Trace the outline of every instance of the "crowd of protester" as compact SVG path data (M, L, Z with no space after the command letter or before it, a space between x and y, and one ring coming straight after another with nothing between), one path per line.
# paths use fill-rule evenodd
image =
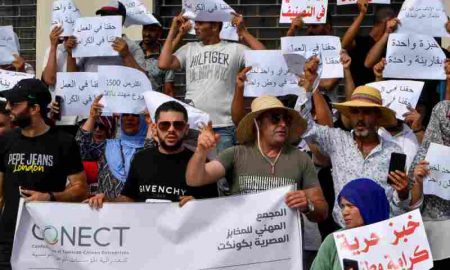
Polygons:
M264 50L265 46L248 31L242 15L236 14L232 22L236 26L240 42L220 40L221 22L195 22L195 30L198 41L181 44L192 23L181 15L174 17L167 36L162 38L163 28L157 23L143 26L141 41L133 41L125 36L116 39L112 46L119 54L114 57L73 58L72 51L77 45L76 37L61 37L62 27L54 27L50 34L50 46L46 52L41 79L24 79L11 89L0 93L5 100L0 103L0 269L8 269L15 229L19 198L23 197L28 201L84 202L100 209L104 202L144 202L150 200L165 200L184 204L193 199L213 198L222 195L247 194L295 184L296 190L288 193L285 199L287 206L302 212L309 237L319 239L320 249L304 240L304 268L318 270L341 269L332 232L372 224L415 209L421 209L423 219L431 223L450 218L450 202L435 196L423 195L423 181L429 170L425 156L431 142L450 146L450 59L445 62L446 84L444 100L440 100L438 89L439 81L427 81L416 108L410 108L403 121L397 120L394 111L382 105L381 92L365 84L383 80L384 58L389 34L394 32L400 23L395 11L388 6L377 8L369 35L361 36L358 32L367 13L368 0L358 0L359 13L341 39L342 45L341 61L344 68L344 79L321 79L318 74L319 58L308 59L298 84L306 90L306 98L299 108L287 97L261 96L253 100L249 109L244 94L245 77L252 67L245 68L244 54L245 50ZM186 71L186 93L183 101L209 114L212 121L200 127L195 149L189 150L184 143L190 132L187 110L177 102L167 102L157 108L153 122L148 113L102 116L101 96L95 97L88 118L64 116L57 120L61 104L55 100L56 72L95 72L100 65L121 65L145 72L155 90L170 96L175 96L174 71ZM305 25L301 16L293 19L286 36L294 36L304 27L307 35L331 35L333 31L332 16L328 15L326 24ZM388 171L391 153L404 153L408 156L405 170ZM100 16L121 15L125 21L126 8L119 2L115 7L104 7L95 13ZM1 69L25 72L34 72L31 66L16 54L14 63ZM339 102L335 94L340 83L344 84L346 100ZM448 269L449 259L434 262L434 269ZM199 58L210 66L202 78L196 75L202 67ZM429 241L439 247L447 239L434 238ZM206 55L216 55L218 61L211 62ZM449 229L434 226L433 230L445 232ZM212 158L209 154L216 150L218 155ZM320 79L318 87L314 89L316 79ZM450 21L445 26L450 34ZM449 58L450 52L443 48Z

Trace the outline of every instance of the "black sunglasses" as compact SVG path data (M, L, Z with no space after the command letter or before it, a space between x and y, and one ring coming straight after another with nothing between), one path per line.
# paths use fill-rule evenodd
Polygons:
M174 122L166 121L162 121L157 124L159 130L164 131L164 132L169 130L171 126L173 126L175 130L180 131L184 130L184 129L186 126L186 122L182 121L172 121Z
M286 113L284 112L279 112L277 113L273 112L275 113L270 113L269 112L268 117L271 123L275 125L280 123L282 119L287 124L285 125L290 125L292 121L292 117Z

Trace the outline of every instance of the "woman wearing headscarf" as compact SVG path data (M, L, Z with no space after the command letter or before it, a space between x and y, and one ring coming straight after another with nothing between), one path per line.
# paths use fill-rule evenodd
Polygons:
M385 220L389 218L390 208L389 203L384 190L381 186L372 180L364 178L360 178L352 181L346 184L338 196L338 201L341 207L345 223L345 229L350 229L375 223ZM320 248L311 268L311 270L342 270L337 251L333 234L329 234L325 239Z
M426 130L423 142L416 155L410 168L409 173L410 178L414 179L413 193L413 197L416 197L419 202L422 200L421 211L432 253L434 261L434 269L449 269L450 259L450 242L448 237L442 237L447 235L450 230L450 201L441 198L433 195L423 195L423 183L424 179L429 173L429 164L425 159L430 144L434 143L446 146L450 146L450 101L442 101L435 106L432 112L429 124ZM447 82L450 83L450 76Z
M100 116L103 107L99 102L102 96L100 94L94 101L91 107L90 115L88 119L78 131L76 138L80 146L82 156L88 156L98 161L98 193L102 193L109 199L114 199L120 194L128 175L131 161L135 153L144 148L148 127L144 115L126 114L122 114L119 121L120 127L116 138L102 141L96 140L94 130L96 123Z

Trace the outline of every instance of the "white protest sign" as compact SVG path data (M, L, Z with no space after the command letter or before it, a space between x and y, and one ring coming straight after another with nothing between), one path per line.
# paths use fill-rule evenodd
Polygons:
M323 64L322 79L337 78L343 78L343 67L340 60L341 44L339 38L334 36L299 36L295 37L285 37L281 38L281 49L286 53L296 52L304 55L309 54L320 55Z
M150 11L149 11L141 0L120 0L123 5L124 3L125 9L126 7L127 16L124 25L127 27L131 25L143 25L156 24L160 24Z
M344 259L355 262L359 267L359 269L403 269L426 270L430 269L433 265L432 255L425 231L424 225L419 209L378 223L347 230L335 232L334 236L339 257L342 268Z
M143 112L146 106L143 94L146 91L152 91L151 83L145 73L142 72L136 69L122 66L98 66L99 80L99 86L103 93L103 97L100 102L105 106L104 112L109 113L126 113L139 114Z
M106 16L102 17L89 17L76 19L73 35L77 38L77 47L73 49L73 57L85 57L108 56L118 56L118 52L112 48L112 44L116 38L122 36L122 16Z
M4 65L11 64L15 59L13 55L14 54L18 54L18 48L17 46L15 34L11 25L7 26L0 26L0 65Z
M386 60L387 63L383 73L383 77L388 78L422 79L441 80L445 80L446 77L444 69L444 64L446 57L440 46L433 37L424 35L402 34L390 34L389 36L387 49Z
M162 93L155 91L146 91L144 94L144 98L149 112L154 122L155 122L155 113L157 108L163 103L171 101L175 101L179 103L185 107L187 111L188 115L188 122L191 129L199 129L201 124L207 124L210 120L209 114L187 104L179 101L176 99Z
M18 217L19 224L16 234L11 262L13 269L28 269L38 266L43 269L86 270L124 270L145 268L170 270L181 269L200 269L269 270L277 269L290 270L302 270L301 229L298 212L287 207L284 201L290 187L286 187L261 193L242 196L234 196L205 200L193 200L180 208L178 203L155 203L151 205L143 203L124 203L106 204L98 211L90 209L88 204L66 203L26 203ZM134 218L124 218L125 215Z
M413 33L439 37L450 37L450 36L445 27L448 20L444 4L439 0L406 0L403 4L397 18L401 21L396 32L397 33Z
M8 90L13 88L17 83L23 79L34 78L34 75L32 74L2 70L0 68L0 91Z
M409 112L408 107L415 108L421 94L425 82L418 81L398 80L390 80L386 81L383 81L366 84L379 90L382 96L383 106L387 107L395 111L397 119L404 120L404 114Z
M357 0L337 0L337 5L344 5L355 4L359 1ZM390 4L391 1L389 0L370 0L367 2L374 4Z
M429 164L430 174L425 178L424 183L424 194L429 194L437 196L445 200L450 200L450 147L434 143L430 143L425 159Z
M222 31L221 29L220 35L220 39L223 40L239 41L239 37L237 33L237 28L232 25L231 22L223 22Z
M226 22L232 20L232 13L236 13L228 4L221 0L183 0L182 8L185 12L183 16L184 16L195 21L217 21Z
M98 74L90 72L57 72L57 82L55 87L56 91L56 95L63 97L62 111L62 115L73 116L89 116L90 108L96 96L102 93L98 87Z
M280 23L291 23L292 19L298 16L302 17L304 23L309 24L321 24L326 23L328 4L328 0L282 0L282 4L280 14Z
M282 52L281 50L246 50L244 54L246 66L251 66L252 68L247 74L247 80L245 84L244 96L251 97L258 97L263 95L282 96L289 95L287 94L299 95L302 90L298 85L298 79L296 75L292 73L290 73Z
M72 0L57 0L53 2L52 16L52 20L51 25L54 26L58 25L63 27L63 32L60 36L70 36L73 34L73 30L76 20L81 17L80 11Z

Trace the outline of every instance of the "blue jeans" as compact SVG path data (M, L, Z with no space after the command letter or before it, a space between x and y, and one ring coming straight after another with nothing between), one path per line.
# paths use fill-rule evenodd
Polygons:
M217 153L219 154L224 150L235 145L236 143L235 127L233 126L228 126L230 127L226 127L214 128L215 133L220 134L220 140L216 147L217 149ZM218 190L219 194L219 196L222 196L229 195L229 189L230 191L229 185L225 178L221 178L217 183Z

